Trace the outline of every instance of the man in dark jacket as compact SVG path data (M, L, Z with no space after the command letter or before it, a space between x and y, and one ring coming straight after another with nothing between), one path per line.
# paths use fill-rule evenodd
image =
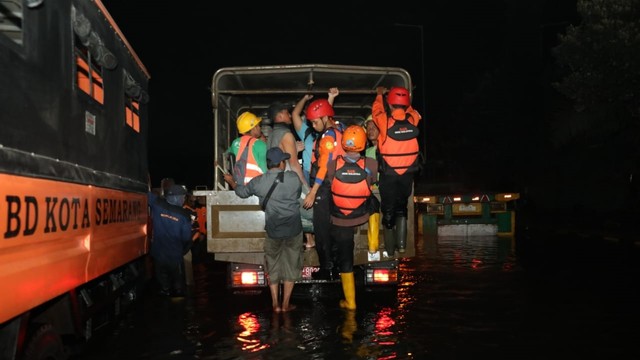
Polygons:
M174 296L184 296L185 286L185 276L183 272L183 256L190 248L192 241L192 222L189 212L182 207L187 193L185 186L173 184L165 192L163 198L151 192L148 193L148 203L150 208L153 227L153 235L151 247L151 255L154 260L156 278L162 294Z

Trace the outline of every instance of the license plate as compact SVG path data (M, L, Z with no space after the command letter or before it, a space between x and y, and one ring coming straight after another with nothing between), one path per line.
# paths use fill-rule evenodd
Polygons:
M319 271L319 267L315 267L307 266L302 268L302 278L305 279L312 279L312 274L315 272Z
M482 207L480 203L470 203L468 204L453 204L452 211L454 215L461 214L470 215L472 214L477 215L482 214Z

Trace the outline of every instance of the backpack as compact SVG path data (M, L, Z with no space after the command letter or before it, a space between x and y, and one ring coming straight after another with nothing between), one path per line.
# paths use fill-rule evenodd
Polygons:
M245 179L248 153L251 143L255 139L251 138L248 141L239 158L237 158L233 167L233 171L232 173L234 180L237 184L245 184Z

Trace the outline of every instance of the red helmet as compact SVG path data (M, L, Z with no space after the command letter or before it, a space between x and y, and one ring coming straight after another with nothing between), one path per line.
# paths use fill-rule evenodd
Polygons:
M410 106L410 96L409 92L406 88L402 87L392 87L388 92L387 96L387 100L388 104L393 105L397 105Z
M346 128L343 132L342 137L342 146L345 151L350 151L359 152L365 149L367 138L366 134L364 130L361 126L355 125L351 125Z
M334 116L335 112L331 104L325 99L317 99L310 103L307 108L306 113L306 118L309 120L314 120L320 118L324 116Z

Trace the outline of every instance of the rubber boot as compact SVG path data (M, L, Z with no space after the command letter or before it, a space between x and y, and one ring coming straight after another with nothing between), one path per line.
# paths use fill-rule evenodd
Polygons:
M355 316L356 312L354 311L344 311L345 318L341 329L341 333L343 338L343 342L348 343L352 343L354 334L357 329L357 324Z
M394 229L387 229L385 226L384 231L384 238L386 257L394 257L396 246L395 236Z
M380 217L380 213L375 213L370 215L368 223L368 246L369 252L373 254L378 251L379 245L379 237Z
M404 253L406 249L407 235L407 217L396 217L395 235L396 241L399 253Z
M340 307L345 309L352 310L356 310L355 293L355 283L353 271L348 273L340 273L345 300L340 300Z

